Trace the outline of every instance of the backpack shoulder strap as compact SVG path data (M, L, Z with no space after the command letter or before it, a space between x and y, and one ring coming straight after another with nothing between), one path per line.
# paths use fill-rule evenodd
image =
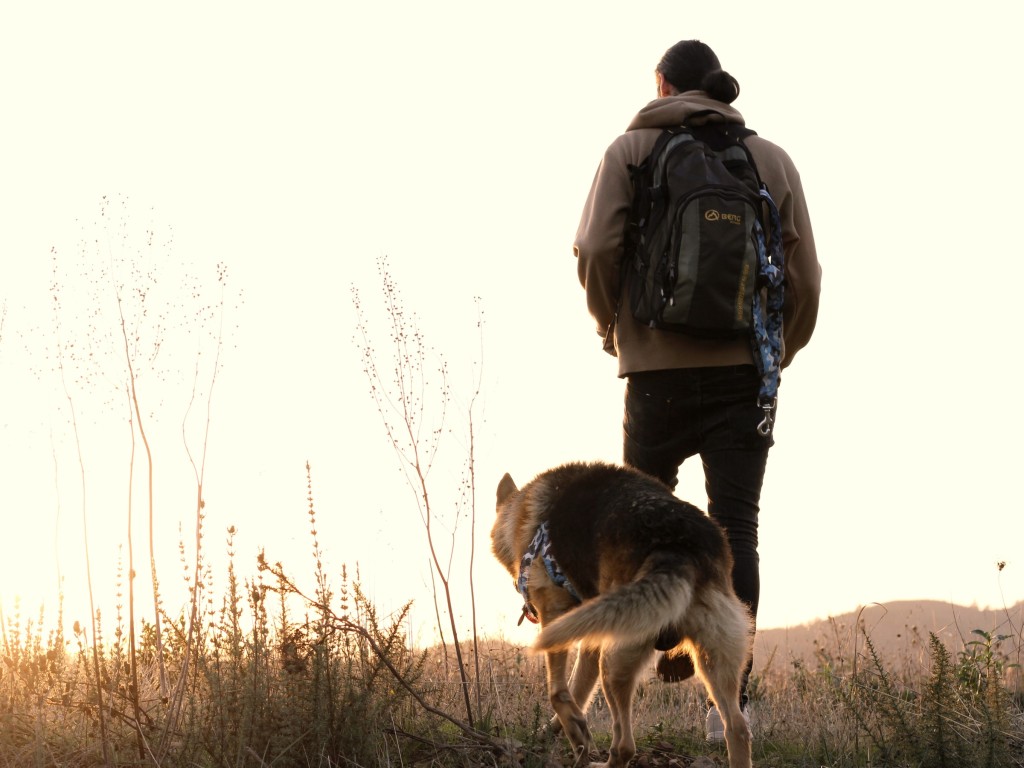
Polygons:
M665 147L671 140L673 136L682 131L687 130L684 125L677 127L672 127L663 129L645 159L638 165L629 164L627 167L635 186L640 179L646 174L650 173L656 160L662 153Z
M668 144L681 128L667 128L662 130L649 153L639 165L629 164L627 167L633 187L633 197L630 212L627 218L625 243L627 255L635 244L637 229L643 226L646 215L649 211L656 163Z
M683 127L663 129L649 153L639 165L628 164L627 168L632 185L633 194L630 208L625 221L623 237L623 253L619 267L620 280L615 318L616 323L622 299L622 291L628 271L634 267L633 258L638 246L641 231L644 227L651 212L654 169L658 159L671 139Z

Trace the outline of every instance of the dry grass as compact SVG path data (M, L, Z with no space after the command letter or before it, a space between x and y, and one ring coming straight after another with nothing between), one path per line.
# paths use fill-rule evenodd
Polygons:
M162 647L170 679L185 690L178 712L160 691L154 625L144 623L138 636L139 691L134 692L127 663L126 630L119 616L110 628L96 616L101 633L99 686L93 671L92 650L79 626L43 633L44 617L6 616L0 665L0 768L115 766L377 766L410 765L449 766L570 764L564 741L547 737L544 728L549 716L542 659L502 639L478 639L479 659L471 642L463 644L464 665L481 673L471 684L480 708L470 729L462 719L463 683L452 648L416 651L405 645L402 614L383 624L358 587L343 574L340 585L306 604L301 616L292 616L284 581L271 586L258 579L240 582L230 573L226 598L209 616L202 642L190 652L183 617L164 617ZM1024 705L1016 663L1003 649L1016 647L979 633L956 653L922 639L907 646L909 651L881 659L866 633L853 649L842 634L820 637L812 660L767 658L756 668L751 688L757 766L1024 766ZM667 686L656 680L652 669L637 691L635 710L639 766L688 766L700 756L724 765L724 752L703 742L704 693L697 681ZM600 747L608 745L610 721L599 694L589 714ZM101 690L106 724L106 759L101 741L97 688Z

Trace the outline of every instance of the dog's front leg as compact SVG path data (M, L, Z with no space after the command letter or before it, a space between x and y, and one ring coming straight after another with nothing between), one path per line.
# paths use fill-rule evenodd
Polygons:
M568 684L571 696L583 713L587 712L599 675L599 660L600 652L595 649L581 648L571 673ZM561 730L561 723L556 713L547 726L545 731L556 736Z
M568 651L552 651L546 654L549 699L559 721L576 755L576 765L580 765L594 748L593 740L584 715L568 688L567 675Z

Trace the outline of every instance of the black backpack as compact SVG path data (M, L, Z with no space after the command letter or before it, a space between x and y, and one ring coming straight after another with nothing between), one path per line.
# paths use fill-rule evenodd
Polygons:
M629 166L635 192L625 234L625 250L622 263L625 297L636 320L650 327L710 339L730 339L749 336L762 378L761 407L765 409L764 435L770 433L781 359L781 340L783 289L783 255L778 212L742 139L755 132L733 123L713 123L701 126L680 126L664 130L646 160L639 166Z
M637 320L653 328L681 332L704 338L735 338L751 331L753 296L757 285L758 261L756 238L764 234L762 186L752 158L741 140L754 132L737 124L714 124L700 127L681 126L664 130L645 162L630 169L634 184L634 202L627 228L624 264L630 309Z

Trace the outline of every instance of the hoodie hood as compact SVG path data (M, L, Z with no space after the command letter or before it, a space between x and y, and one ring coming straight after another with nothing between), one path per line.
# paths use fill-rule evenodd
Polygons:
M659 129L680 125L699 113L711 113L702 116L702 120L744 124L744 120L740 112L730 105L712 98L702 91L689 91L681 94L656 99L645 106L633 119L627 127L627 131L655 128Z

